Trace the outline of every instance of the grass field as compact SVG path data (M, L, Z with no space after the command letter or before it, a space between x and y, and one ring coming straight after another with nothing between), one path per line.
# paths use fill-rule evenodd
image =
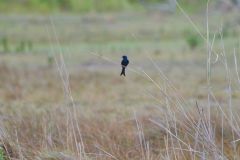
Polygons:
M114 159L122 160L133 159L153 160L158 159L239 159L239 111L240 97L238 76L236 71L239 54L239 17L233 13L229 14L213 13L209 14L209 30L210 44L215 39L209 59L205 40L201 39L191 23L181 14L171 14L151 12L136 13L99 14L92 13L80 16L67 14L47 16L31 15L0 15L0 36L6 40L1 42L0 67L0 140L0 159L5 156L11 159L19 159L70 160L77 159L90 160L97 159L101 160ZM205 12L190 16L203 35L207 37ZM121 68L120 63L122 55L128 55L130 62L126 77L119 77ZM218 35L222 23L224 51L220 35ZM196 40L196 47L190 44ZM236 58L234 54L234 47L236 51ZM18 49L24 43L22 49ZM207 67L210 61L211 67Z

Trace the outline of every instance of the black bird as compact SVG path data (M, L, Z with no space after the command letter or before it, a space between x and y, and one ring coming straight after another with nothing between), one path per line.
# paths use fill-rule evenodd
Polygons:
M122 75L127 76L125 74L125 70L129 63L129 61L127 57L128 56L122 56L123 59L122 59L121 63L122 67L122 71L120 75L121 77Z

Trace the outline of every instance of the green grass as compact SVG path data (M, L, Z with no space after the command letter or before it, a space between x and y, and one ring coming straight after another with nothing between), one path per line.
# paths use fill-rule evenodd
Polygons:
M144 2L147 3L143 5L137 0L100 0L102 1L96 0L50 0L52 1L44 0L31 0L25 1L11 0L7 1L3 0L0 0L0 9L2 13L11 13L15 12L26 13L32 12L33 13L43 13L41 14L60 12L85 13L92 12L111 12L131 10L137 10L141 9L142 10L144 9L144 5L149 4L155 5L155 3L165 3L168 1L166 0L148 0ZM187 0L179 1L179 3L186 9L193 12L202 9L202 8L206 2L204 1L196 1L198 0L191 1ZM11 8L10 10L8 9Z
M0 149L0 160L6 160L6 155L5 157L4 153L5 155L4 150L1 146Z
M126 10L134 8L137 5L132 3L127 0L120 0L122 1L114 0L100 0L102 1L94 0L53 0L49 1L45 0L31 0L23 2L15 0L11 0L13 1L0 1L0 6L1 12L9 12L9 10L5 8L11 8L11 12L33 12L37 13L56 12L63 12L61 11L68 12L92 12L115 11Z

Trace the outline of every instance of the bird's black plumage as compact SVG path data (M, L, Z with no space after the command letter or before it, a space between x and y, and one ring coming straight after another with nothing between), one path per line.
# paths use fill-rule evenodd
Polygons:
M122 59L121 63L122 67L122 71L120 75L121 77L122 75L127 76L125 74L125 70L129 63L129 61L127 57L128 56L122 56L123 59Z

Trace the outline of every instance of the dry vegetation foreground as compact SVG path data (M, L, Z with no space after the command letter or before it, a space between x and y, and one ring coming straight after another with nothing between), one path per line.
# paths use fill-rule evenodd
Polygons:
M207 105L208 93L206 87L205 70L200 61L193 63L178 60L175 65L172 61L152 62L150 60L143 72L132 66L128 69L126 78L119 77L119 66L109 63L107 67L102 64L84 65L69 67L62 67L41 65L33 67L26 66L18 67L1 63L0 69L1 103L0 109L1 117L1 140L8 157L14 159L92 159L195 159L229 159L238 158L239 152L238 142L234 143L231 141L239 139L238 116L238 108L229 109L229 103L237 108L239 93L237 89L233 89L230 96L226 91L227 83L223 67L219 64L213 68L214 72L212 88L210 92L211 121L208 121L209 111ZM232 85L237 85L233 80Z

